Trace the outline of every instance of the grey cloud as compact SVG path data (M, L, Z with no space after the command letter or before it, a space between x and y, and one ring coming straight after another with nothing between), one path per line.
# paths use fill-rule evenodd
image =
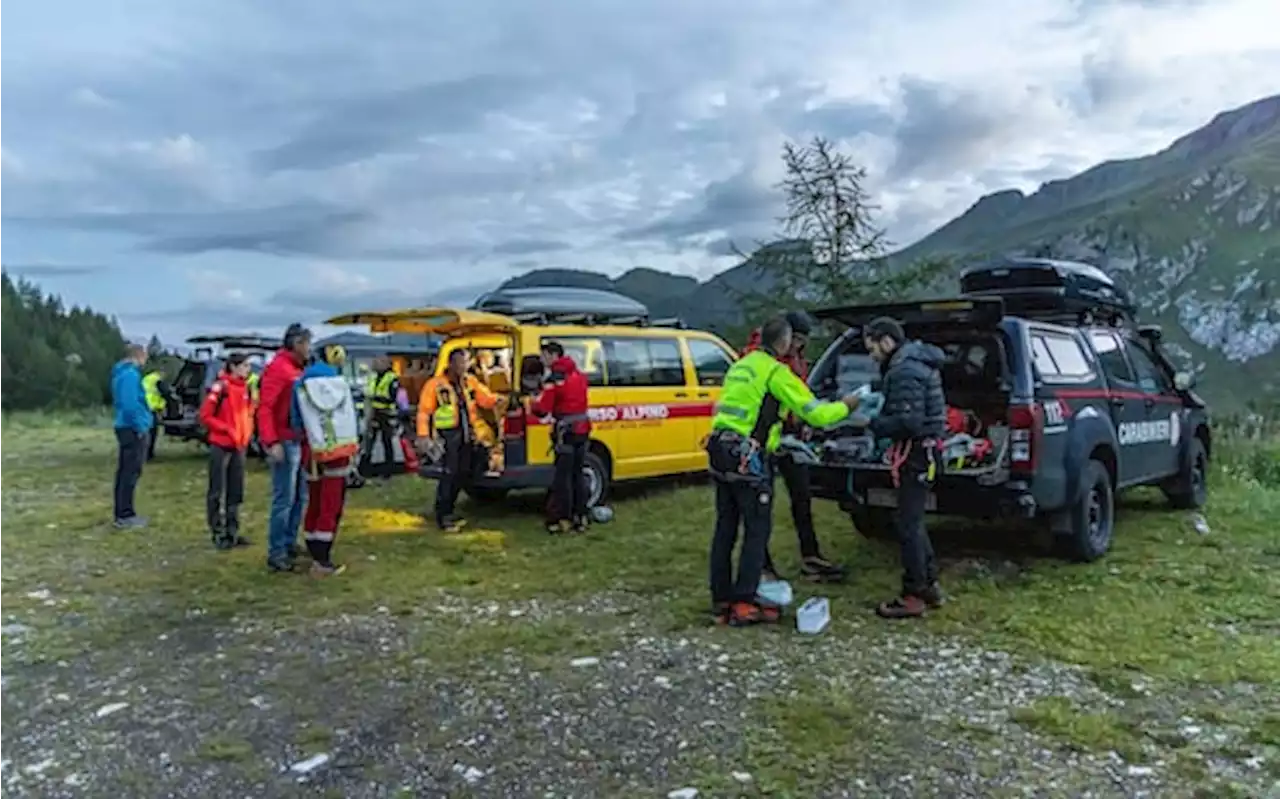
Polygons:
M496 255L510 255L517 256L556 252L571 249L571 245L562 241L543 239L516 239L499 244L492 248L492 253Z
M1000 96L989 96L918 78L905 78L900 84L903 113L896 131L897 154L888 172L889 179L950 177L957 170L970 169L993 154L997 147L1017 138L1034 138L1037 125L1043 123L1041 106L1022 101L1038 99L1031 95L1013 103Z
M320 169L338 166L377 155L400 151L411 147L417 139L428 135L464 131L477 126L486 114L513 103L524 95L530 86L526 80L506 76L479 75L460 79L429 84L347 100L319 113L316 118L291 140L258 153L254 162L265 172L293 169Z
M775 187L761 185L756 172L748 166L726 179L712 182L706 187L701 198L690 208L669 215L656 221L622 231L617 236L618 240L629 241L659 239L675 242L708 233L761 222L772 218L780 205L780 196Z

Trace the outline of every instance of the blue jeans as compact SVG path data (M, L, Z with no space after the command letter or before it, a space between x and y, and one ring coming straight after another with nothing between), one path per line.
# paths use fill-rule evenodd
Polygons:
M282 442L284 457L278 462L270 464L272 488L272 497L268 535L268 559L285 558L296 543L297 533L302 520L306 494L304 487L304 475L301 462L302 448L298 442Z

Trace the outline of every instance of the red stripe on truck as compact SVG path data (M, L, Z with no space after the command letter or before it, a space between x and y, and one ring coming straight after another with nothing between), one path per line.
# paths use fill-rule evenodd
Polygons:
M659 403L645 404L641 403L590 407L588 413L593 424L608 424L618 422L655 422L679 418L711 417L714 412L714 403L683 403L677 404ZM530 416L529 423L533 425L550 425L553 421L552 417L539 418Z

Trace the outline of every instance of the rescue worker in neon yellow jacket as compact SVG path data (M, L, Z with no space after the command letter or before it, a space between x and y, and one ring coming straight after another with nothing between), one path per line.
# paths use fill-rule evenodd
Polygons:
M771 532L773 484L770 454L777 450L781 437L782 419L790 412L812 427L830 427L846 419L859 403L853 395L836 402L817 401L804 382L778 357L791 349L792 328L784 317L769 321L761 330L762 347L739 359L726 374L707 446L711 473L716 483L716 524L710 551L710 584L715 622L739 626L778 621L780 609L761 602L757 593ZM735 580L732 558L740 523L743 529L743 541Z
M152 371L144 376L142 381L145 399L147 405L153 416L153 423L148 444L146 460L150 461L154 459L157 440L162 428L163 416L166 405L166 397L170 390L168 383L164 379L163 373L159 371Z

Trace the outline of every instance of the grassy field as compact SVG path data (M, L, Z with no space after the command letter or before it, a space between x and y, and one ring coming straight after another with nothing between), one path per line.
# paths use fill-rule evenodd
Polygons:
M113 437L106 427L29 416L6 420L3 432L4 789L14 795L652 796L693 787L703 796L992 795L1267 795L1280 777L1280 445L1273 439L1224 443L1215 467L1207 535L1197 532L1194 517L1165 509L1155 494L1126 498L1113 554L1088 567L1054 561L1016 534L946 525L936 533L952 603L923 622L889 625L869 613L897 584L895 551L857 538L834 506L817 505L825 548L852 569L847 586L796 585L800 598L820 593L832 599L833 627L812 639L788 629L723 630L706 625L706 546L713 518L708 487L697 484L647 486L617 497L615 521L579 538L553 539L541 531L534 500L465 508L472 522L464 533L442 536L423 520L433 489L413 477L353 492L335 552L350 570L332 581L268 574L263 567L268 482L260 464L251 468L243 521L256 546L230 554L212 551L203 524L204 461L196 449L166 441L142 478L138 507L154 521L146 532L115 532L108 526ZM782 566L795 568L794 534L781 506L773 548Z

